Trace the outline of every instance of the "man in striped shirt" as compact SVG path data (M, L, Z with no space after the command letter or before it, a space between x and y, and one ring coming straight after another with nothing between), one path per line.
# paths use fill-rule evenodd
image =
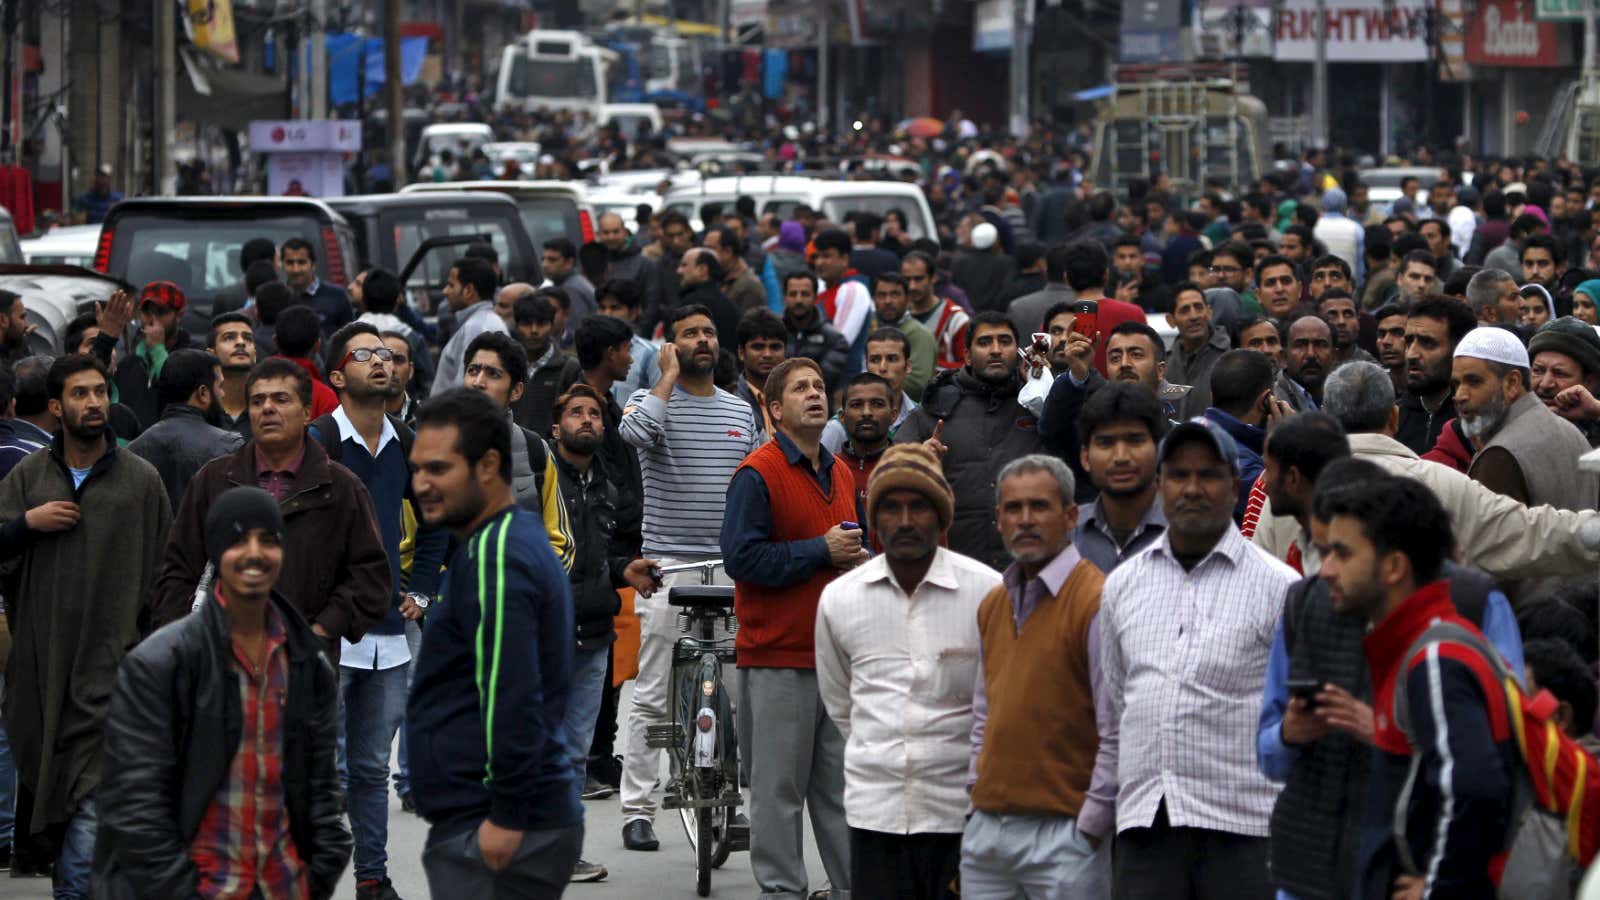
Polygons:
M1255 769L1253 734L1271 643L1293 571L1244 540L1231 518L1239 477L1238 450L1231 437L1215 423L1197 418L1176 427L1164 439L1157 454L1160 497L1169 528L1161 539L1117 568L1105 581L1100 614L1103 676L1119 733L1101 738L1118 740L1117 849L1112 871L1116 896L1128 900L1182 896L1272 897L1266 870L1268 824L1277 789Z
M643 554L666 565L718 559L726 490L732 474L758 444L751 407L746 401L714 385L714 372L719 352L719 337L710 310L697 304L675 309L668 317L666 339L659 357L660 377L651 389L635 391L626 404L618 431L625 441L637 449L644 483ZM625 847L634 850L658 850L652 823L657 807L651 794L659 769L659 750L649 748L645 737L648 725L668 723L668 683L677 619L666 605L667 591L635 600L641 633L639 665L628 723L621 794ZM677 582L698 583L699 573L676 573L665 578L664 588ZM731 584L724 571L717 572L717 583Z

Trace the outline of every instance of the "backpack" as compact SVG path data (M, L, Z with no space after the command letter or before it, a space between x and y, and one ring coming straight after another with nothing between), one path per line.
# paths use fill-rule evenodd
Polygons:
M1502 849L1505 856L1496 893L1503 900L1552 900L1571 897L1576 874L1589 866L1600 847L1600 764L1550 720L1558 703L1546 690L1530 699L1498 654L1480 634L1450 621L1436 621L1408 648L1400 672L1408 672L1434 642L1448 642L1470 647L1488 662L1505 692L1510 728L1522 763L1520 776L1514 776L1511 815ZM1409 772L1396 805L1392 828L1401 864L1410 872L1420 872L1410 856L1405 837L1406 816L1412 791L1420 774L1421 755L1414 752ZM1409 715L1407 691L1395 690L1394 719L1413 749L1419 745Z

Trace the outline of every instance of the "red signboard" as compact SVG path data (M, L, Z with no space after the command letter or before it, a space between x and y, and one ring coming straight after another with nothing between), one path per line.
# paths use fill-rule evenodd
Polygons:
M1466 38L1466 59L1473 65L1509 67L1554 67L1559 65L1558 28L1554 23L1536 21L1534 17L1534 0L1479 0L1478 11Z

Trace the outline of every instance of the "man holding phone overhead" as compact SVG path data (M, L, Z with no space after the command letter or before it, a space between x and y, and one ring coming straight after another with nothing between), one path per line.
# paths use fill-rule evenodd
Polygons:
M818 688L815 655L815 615L824 586L867 559L857 518L854 476L820 442L829 414L826 385L819 365L798 356L782 362L769 374L763 395L775 430L775 438L749 454L729 482L721 539L725 570L735 583L735 611L740 625L736 637L738 673L738 739L750 772L751 866L763 896L806 896L808 884L802 849L801 805L808 805L819 852L835 893L848 892L850 886L849 835L843 808L844 739L824 708Z

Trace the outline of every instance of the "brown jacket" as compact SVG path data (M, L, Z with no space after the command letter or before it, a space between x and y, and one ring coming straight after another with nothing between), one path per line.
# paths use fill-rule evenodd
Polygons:
M318 442L306 439L297 490L280 505L286 528L283 567L276 589L312 624L320 624L328 634L355 642L387 613L391 598L390 569L367 490L351 471L332 461ZM212 460L190 482L174 518L161 569L151 594L154 627L186 616L207 563L204 524L211 502L233 486L256 484L254 439L232 454Z

